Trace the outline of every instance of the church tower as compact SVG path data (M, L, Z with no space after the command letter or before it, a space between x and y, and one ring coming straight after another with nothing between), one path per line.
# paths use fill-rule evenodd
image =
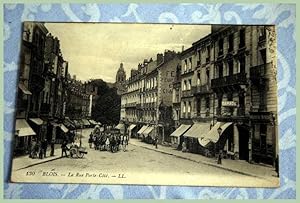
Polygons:
M123 66L123 63L121 63L116 75L116 83L124 83L126 79L126 73Z
M124 71L123 63L120 63L120 66L117 72L116 76L116 80L115 85L117 88L117 92L119 95L123 93L125 90L126 74L125 69Z

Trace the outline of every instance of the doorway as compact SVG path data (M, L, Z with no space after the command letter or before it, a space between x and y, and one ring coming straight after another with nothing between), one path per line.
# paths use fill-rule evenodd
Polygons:
M248 161L249 159L249 151L248 147L249 139L249 131L247 127L242 125L240 126L236 126L238 127L239 135L239 158L240 160L244 160Z

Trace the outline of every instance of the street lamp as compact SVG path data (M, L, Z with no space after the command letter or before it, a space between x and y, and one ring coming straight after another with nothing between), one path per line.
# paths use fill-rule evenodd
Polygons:
M218 142L218 146L217 147L219 151L218 156L218 162L216 163L221 164L221 157L222 159L221 154L221 150L219 146L219 141ZM217 131L219 135L219 140L220 138L222 132L222 128L220 126L217 130Z

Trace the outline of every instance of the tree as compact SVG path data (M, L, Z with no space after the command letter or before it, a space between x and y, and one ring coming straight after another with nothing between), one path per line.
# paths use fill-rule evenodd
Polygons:
M117 124L119 122L120 116L121 99L120 95L117 94L117 89L113 87L113 88L108 87L107 83L100 79L101 80L94 80L94 84L98 87L98 98L95 105L92 109L92 118L97 121L107 125Z

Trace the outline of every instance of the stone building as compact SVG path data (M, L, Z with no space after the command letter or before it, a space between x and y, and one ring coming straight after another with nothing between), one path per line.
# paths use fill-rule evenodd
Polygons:
M199 153L207 156L219 153L220 149L227 156L237 159L273 164L278 152L277 114L276 51L276 32L274 26L217 26L212 26L212 33L197 41L188 49L181 52L181 87L180 126L172 133L173 143L180 147L181 143L185 141L190 152ZM175 95L179 90L178 83L174 83L173 90ZM177 100L173 99L173 111L178 109L175 104Z
M180 75L181 81L180 118L180 126L176 129L179 129L171 134L174 139L174 144L180 145L184 140L190 152L206 154L206 143L202 143L202 138L208 133L213 122L213 117L214 113L213 106L214 102L213 97L213 93L210 87L210 81L213 74L212 61L213 63L213 50L211 46L211 36L209 35L193 43L191 47L181 52L181 66Z
M124 108L123 114L121 108L121 120L125 123L125 127L131 135L135 135L143 138L147 142L152 142L155 138L157 136L160 143L166 142L170 142L170 130L173 125L172 112L172 91L173 87L172 84L175 77L177 67L180 61L177 53L168 50L161 54L157 54L157 60L148 59L150 60L145 59L143 62L139 64L137 69L132 71L130 76L126 83L126 92L122 94L121 100L121 104ZM134 129L138 132L133 133Z

